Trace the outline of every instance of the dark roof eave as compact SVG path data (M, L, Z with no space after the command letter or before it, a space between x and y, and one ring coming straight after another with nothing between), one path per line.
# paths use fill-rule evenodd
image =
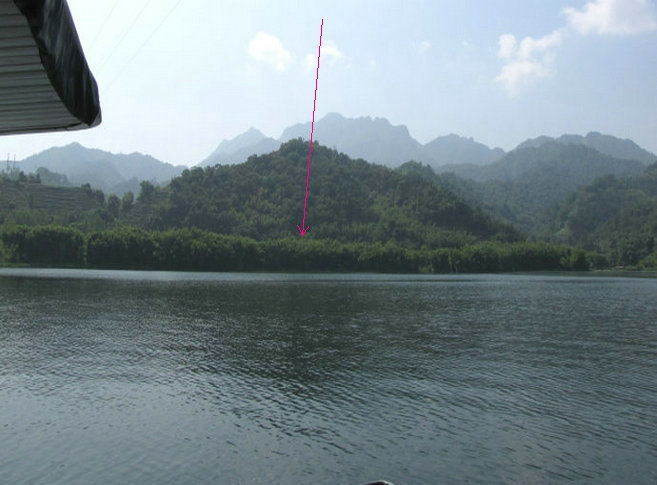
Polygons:
M87 64L68 5L65 0L10 0L26 20L35 47L39 54L34 63L40 63L44 74L44 84L48 84L46 78L62 104L62 113L68 113L72 116L66 120L61 116L49 120L47 115L40 119L36 116L30 123L16 123L12 126L7 126L12 120L4 117L0 108L0 134L29 133L48 131L83 129L99 125L102 119L97 84ZM26 30L26 38L30 37Z

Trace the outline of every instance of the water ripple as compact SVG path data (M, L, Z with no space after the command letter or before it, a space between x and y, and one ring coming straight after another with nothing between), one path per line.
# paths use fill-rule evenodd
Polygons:
M425 279L385 277L309 279L277 276L185 276L94 273L91 277L49 271L46 277L0 276L0 432L2 436L0 473L10 482L73 483L131 481L230 483L364 482L374 474L400 483L469 482L478 483L583 481L601 483L654 483L657 479L657 328L654 316L655 281L590 278L485 276Z

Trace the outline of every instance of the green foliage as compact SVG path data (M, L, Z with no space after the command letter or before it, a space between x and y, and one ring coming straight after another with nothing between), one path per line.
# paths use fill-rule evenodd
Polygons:
M397 169L403 173L415 172L426 179L450 188L470 204L481 208L496 219L510 224L524 232L536 236L541 235L549 221L545 216L546 212L564 200L580 187L593 183L597 177L612 175L618 177L626 177L640 174L646 168L642 163L634 160L622 160L601 153L587 146L549 142L540 146L514 150L498 162L481 167L469 166L452 166L459 176L452 174L434 174L430 167L410 162Z
M39 167L36 171L36 176L38 176L40 181L45 185L60 186L69 186L71 185L66 175L53 172L44 167Z
M21 263L55 265L81 265L84 261L84 249L85 241L83 233L71 228L56 226L14 226L4 229L0 232L0 237L3 247L3 260L12 263Z
M16 226L0 232L0 254L6 263L73 265L100 268L153 269L210 271L354 271L404 273L501 272L555 270L588 270L596 264L596 256L577 249L540 243L509 243L487 242L456 248L424 249L408 249L394 243L342 243L335 240L308 239L299 237L260 241L240 236L227 236L197 229L175 229L163 231L146 231L132 227L123 227L89 233L85 237L82 232L68 228L52 226Z
M604 254L614 266L633 266L644 260L650 261L649 257L655 251L655 238L657 234L657 164L650 166L642 175L625 179L609 176L597 179L593 184L580 189L549 214L551 222L548 226L548 238L554 241L577 246Z
M118 229L89 233L87 240L87 265L94 267L141 268L153 267L155 260L155 254L156 246L152 236L143 230L135 228L118 228Z
M141 189L137 199L139 202L143 202L150 201L156 189L152 183L148 181L142 181L140 184Z
M154 233L153 237L157 246L156 259L156 266L174 269L208 271L239 271L261 269L259 249L253 241L245 238L233 236L225 236L196 229L181 229Z
M86 183L81 186L82 189L87 196L91 199L96 201L99 205L103 206L105 202L105 197L104 193L100 190L91 188L90 184Z
M148 182L142 183L138 202L130 191L120 199L112 193L109 197L87 185L77 188L52 187L5 177L0 181L0 259L15 264L57 264L95 267L230 271L266 270L281 271L476 272L500 272L554 270L584 270L622 264L647 268L654 264L657 223L657 164L630 181L608 176L583 189L551 212L543 232L553 244L521 241L518 231L489 217L478 205L489 208L458 177L434 174L430 168L411 161L395 172L317 145L313 150L313 173L308 204L310 232L302 239L295 229L301 218L308 145L301 140L292 140L271 154L251 157L245 164L188 169L161 189ZM523 199L502 199L510 215L518 216Z
M657 271L657 251L645 257L640 261L638 265L638 269L643 270L648 270Z
M296 236L296 225L301 222L308 145L300 139L285 144L276 152L258 157L252 157L245 164L186 170L163 189L142 181L138 201L130 191L124 195L117 211L117 198L111 194L105 202L105 195L87 184L77 189L6 182L10 189L0 191L0 220L8 224L42 225L47 224L70 225L86 232L110 229L116 225L136 226L149 230L164 230L176 228L196 228L221 234L242 236L261 241ZM459 247L481 240L513 241L520 238L518 233L474 209L448 189L423 179L414 173L402 175L384 167L373 165L317 145L313 151L313 175L308 206L311 229L305 239L334 239L340 242L392 243L409 248Z
M121 200L121 210L124 214L125 213L129 212L132 208L134 203L134 196L133 192L129 191L123 195L123 196Z
M121 204L121 201L116 194L110 194L107 200L107 209L110 214L113 218L117 218L119 216Z
M311 228L305 239L334 239L341 242L391 242L411 249L436 244L449 234L454 244L463 244L472 240L499 238L505 240L518 240L519 234L497 223L480 211L471 207L449 190L425 180L415 174L402 175L384 167L370 164L362 160L353 160L336 151L317 145L313 149L313 167L308 204L308 218ZM301 222L308 144L300 139L290 141L271 154L251 157L245 164L186 169L181 176L172 180L162 200L150 202L147 221L135 221L140 225L154 229L193 227L218 233L239 235L258 240L278 239L296 234L296 224Z
M588 255L585 251L563 246L540 243L523 242L510 244L490 243L482 243L466 247L460 250L454 250L437 255L441 256L437 262L441 268L448 268L453 272L487 272L491 273L525 271L586 271L595 267L600 262L604 267L606 262L595 258L595 254Z
M628 178L619 178L614 174L635 173L640 163L602 157L594 151L580 147L562 148L552 146L545 152L549 156L544 160L525 160L529 167L523 174L523 159L539 150L526 150L507 158L507 179L482 182L468 181L449 174L435 175L430 168L410 161L399 169L405 173L413 172L437 183L451 188L474 206L481 206L486 212L529 232L533 238L579 247L592 253L586 258L598 268L605 264L615 266L637 266L654 252L657 229L657 164L653 164L638 175ZM576 184L582 185L600 170L612 173L598 178L591 184L576 189ZM584 256L578 255L575 260L567 262L569 266L584 266ZM582 160L571 160L565 156L569 153L582 156ZM560 161L556 158L561 150L565 158ZM559 168L567 162L572 166ZM568 197L564 195L575 189ZM563 183L557 183L561 176Z

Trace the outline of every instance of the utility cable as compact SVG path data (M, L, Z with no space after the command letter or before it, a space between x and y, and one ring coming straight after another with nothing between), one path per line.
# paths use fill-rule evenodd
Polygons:
M127 30L123 33L120 39L114 47L101 63L98 69L100 72L107 63L107 62L118 49L127 36L132 30L138 20L149 5L152 0L147 0L147 1L137 15L133 19Z
M89 49L92 50L96 43L100 37L101 34L104 30L115 9L118 4L119 0L115 0L115 1L108 14L105 18L103 23L100 28L97 32L96 35L90 45Z
M130 58L121 68L113 80L109 83L107 87L106 92L110 90L110 89L119 78L131 62L136 58L139 53L152 38L171 15L182 2L182 0L178 0L153 30L145 39L140 46L136 49L134 53Z

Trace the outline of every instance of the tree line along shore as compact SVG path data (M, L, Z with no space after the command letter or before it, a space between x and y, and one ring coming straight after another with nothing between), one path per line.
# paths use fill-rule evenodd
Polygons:
M133 227L123 227L85 233L74 228L50 225L44 226L20 226L0 228L0 261L6 265L51 266L90 268L214 271L322 271L416 273L485 273L539 271L584 271L609 267L603 255L568 246L536 242L479 242L460 247L407 249L394 243L345 243L334 240L295 237L258 241L244 236L224 235L198 229L173 229L161 231L149 231Z

